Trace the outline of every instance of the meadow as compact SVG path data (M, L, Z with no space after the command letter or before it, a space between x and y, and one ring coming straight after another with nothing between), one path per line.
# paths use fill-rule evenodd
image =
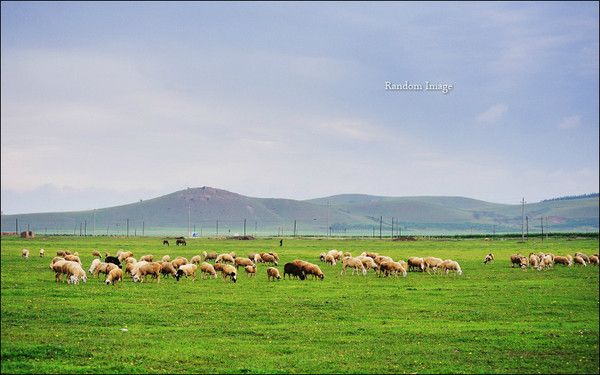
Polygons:
M254 240L191 239L186 247L162 246L162 238L69 237L61 236L27 240L14 237L1 237L1 373L513 373L599 373L599 267L562 267L539 271L510 268L510 253L551 252L558 255L579 252L598 253L598 239L539 238L522 244L515 239L487 241L480 239L393 242L389 240L285 238L281 248L277 237ZM283 271L283 263L299 258L319 264L325 275L325 280L282 280L268 283L264 265L259 265L256 278L248 278L242 271L236 284L219 279L201 280L163 278L159 283L133 283L129 276L115 286L106 286L103 279L89 278L87 283L78 285L57 284L48 266L57 249L78 250L87 271L93 249L115 253L120 249L132 251L136 258L146 254L188 257L207 251L230 252L245 256L250 252L275 251L280 255L279 271ZM410 256L435 256L457 260L465 273L461 276L409 272L407 278L380 278L371 272L366 276L340 275L341 265L329 266L319 262L318 254L332 248L357 254L366 250L404 259ZM492 251L497 259L484 266L483 257ZM31 250L31 259L21 259L21 248ZM46 249L46 258L38 258L39 248Z

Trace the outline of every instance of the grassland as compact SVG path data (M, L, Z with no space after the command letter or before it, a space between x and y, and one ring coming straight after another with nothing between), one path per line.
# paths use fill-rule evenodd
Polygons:
M371 240L285 239L281 249L276 238L247 241L207 239L188 241L188 247L162 247L160 238L54 237L29 240L3 237L1 244L1 371L5 373L332 373L599 373L599 267L558 267L542 272L511 269L507 258L514 252L546 251L558 254L598 251L598 239L530 241L524 244L511 239L494 241L464 240L398 242ZM147 254L191 257L203 250L244 254L257 251L276 250L284 262L297 258L318 262L318 253L331 248L358 253L368 249L398 258L432 255L460 261L464 276L447 276L412 273L401 279L340 275L340 266L321 266L325 273L325 280L267 282L264 265L253 280L241 274L237 285L217 280L183 280L163 279L160 283L134 284L130 278L112 288L96 278L77 286L56 283L48 265L56 249L78 250L87 269L93 248L114 253L119 249L132 250L136 256ZM482 265L482 257L492 251L498 260L490 265ZM20 258L20 249L29 248L33 256L28 261ZM40 246L49 254L44 260L36 256Z

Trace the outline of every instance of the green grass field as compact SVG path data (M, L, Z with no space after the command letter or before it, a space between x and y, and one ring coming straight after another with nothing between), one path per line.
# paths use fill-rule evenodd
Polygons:
M598 239L530 241L524 244L511 239L494 241L462 240L399 242L372 240L285 239L281 249L277 238L246 241L208 239L188 240L188 247L162 246L160 238L53 237L30 240L3 237L1 243L1 373L449 373L599 373L599 267L561 267L543 271L511 269L507 258L514 252L544 251L562 255L582 251L589 254L598 252ZM240 273L237 285L221 280L162 279L160 283L133 283L129 277L113 288L94 278L81 285L56 284L48 265L57 248L79 251L86 271L92 259L91 249L116 253L117 249L132 250L137 258L146 254L190 257L203 251L234 252L240 255L258 251L277 251L282 259L278 267L282 273L284 263L299 258L319 264L326 275L324 280L267 282L265 267L260 265L256 279ZM457 260L465 273L461 276L411 273L405 278L379 278L371 272L366 276L340 276L341 265L328 266L318 261L318 254L332 248L355 254L369 249L395 258L430 255ZM486 253L493 252L497 260L488 266L481 263ZM26 261L19 256L22 248L30 249L32 257ZM46 259L37 257L40 246L46 250Z

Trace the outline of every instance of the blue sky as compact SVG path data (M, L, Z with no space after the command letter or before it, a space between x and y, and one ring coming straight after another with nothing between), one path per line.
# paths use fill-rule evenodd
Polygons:
M598 3L157 3L2 3L1 158L2 212L9 213L87 209L144 199L192 186L213 186L252 196L303 199L342 193L361 193L398 196L417 195L460 195L497 202L516 203L524 196L528 200L599 191ZM455 89L445 95L438 92L392 92L384 90L386 81L420 83L427 81L455 84Z

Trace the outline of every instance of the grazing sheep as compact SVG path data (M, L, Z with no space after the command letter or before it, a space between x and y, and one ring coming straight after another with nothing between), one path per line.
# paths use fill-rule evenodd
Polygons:
M536 254L530 253L529 258L529 265L533 268L540 270L542 269L541 262L540 258Z
M215 278L217 277L215 268L210 263L204 262L203 262L200 267L202 278L205 278L206 275L210 275L210 277Z
M343 263L341 274L345 275L346 271L348 267L352 268L352 275L354 275L356 271L357 274L361 273L366 276L367 272L365 268L361 259L349 257L344 257L342 260L342 265Z
M96 278L101 273L108 274L111 270L117 268L121 269L112 263L99 263L96 267L93 272L93 274Z
M253 260L255 264L260 263L264 262L263 261L262 258L260 254L256 254L255 253L254 258L249 258Z
M238 267L238 270L240 266L247 267L249 266L252 267L255 265L251 259L247 258L237 257L239 258L235 258L234 263L237 269Z
M137 263L137 260L135 258L131 257L130 257L125 260L126 265L127 264L132 263ZM143 259L142 259L139 261L147 261Z
M374 258L373 259L375 263L379 266L381 263L386 262L392 262L394 261L391 257L387 256L379 255Z
M80 260L79 256L73 255L66 255L64 258L65 260L77 262L77 263L81 264L81 260Z
M423 259L425 266L425 268L428 273L430 273L430 270L437 271L437 270L439 266L443 261L442 259L434 257L426 257Z
M521 266L520 266L523 270L527 270L527 269L529 262L528 258L524 256L522 256L520 262Z
M171 259L169 255L164 255L161 260L163 261L161 262L171 262Z
M589 263L593 265L599 265L599 257L597 255L593 255L589 257L590 262Z
M352 257L352 256L351 252L344 252L343 254L343 258L348 257Z
M164 240L163 239L162 244L165 245L169 246L169 241L168 240Z
M584 258L581 256L578 255L573 258L574 264L579 264L585 266L586 266L586 262ZM589 258L588 259L589 261Z
M374 259L378 256L379 256L379 254L374 252L364 252L360 254L363 256L365 256L370 257Z
M412 270L417 270L424 271L425 269L425 264L423 258L417 257L409 257L407 261L409 269L409 271Z
M273 256L278 263L280 259L279 260L279 256L278 253L274 252L269 252L269 254Z
M283 276L284 280L287 274L291 279L292 275L295 279L297 276L301 280L306 280L306 275L304 271L303 270L302 266L294 262L289 262L291 263L286 263L284 266L284 274Z
M204 250L202 254L204 262L205 261L212 260L216 260L218 256L216 252L212 252L208 253L205 251Z
M340 260L343 258L343 254L342 252L335 249L332 249L331 251L330 249L326 255L330 255L333 256L336 261Z
M178 269L176 275L176 279L178 282L180 278L184 276L186 277L191 276L193 281L195 281L196 277L196 272L198 267L196 264L190 263L191 264L181 265Z
M90 267L88 271L91 274L93 274L97 267L101 262L99 259L95 258L92 262Z
M56 252L57 256L63 257L63 259L66 254L65 251L61 250L59 250Z
M268 267L267 269L267 273L268 279L270 282L272 278L273 282L276 279L280 280L281 278L280 274L277 268L272 267Z
M325 262L325 259L327 255L324 253L320 253L319 258L321 262Z
M444 260L440 265L439 267L447 274L451 271L455 271L457 275L462 275L462 271L460 266L458 262L451 260Z
M45 251L42 247L39 252L39 256L43 258L44 256L45 258Z
M82 268L80 263L75 262L71 261L66 261L62 269L67 271L65 272L68 278L67 282L71 284L78 284L80 281L87 282L87 276L85 272Z
M252 252L248 254L247 258L253 260L256 254L257 253Z
M151 262L153 261L153 255L145 255L140 258L140 261L144 261Z
M265 263L271 263L275 265L276 267L278 264L278 263L274 256L270 254L266 253L262 253L261 256L262 261Z
M113 285L116 283L114 282L122 281L123 273L121 269L119 268L113 268L109 273L106 278L105 283L108 285Z
M494 259L494 255L491 253L490 253L485 256L484 261L483 263L486 264L492 262Z
M119 261L123 261L129 257L133 257L133 253L129 251L125 252L121 252L118 256Z
M64 260L64 258L62 257L57 256L53 258L51 262L51 265L57 262L57 261Z
M520 267L522 266L521 261L523 258L524 257L520 254L512 254L510 258L511 264L511 268L514 268L516 264L516 266Z
M29 250L27 249L22 249L22 250L21 254L23 258L28 259L29 257Z
M554 264L553 258L551 255L547 254L541 259L540 266L542 268L549 268L553 266Z
M257 270L256 266L252 266L248 265L249 266L245 266L245 271L249 277L257 275L256 274L256 270Z
M160 262L161 266L161 271L160 269L161 274L165 277L167 277L170 275L174 277L176 277L177 272L171 262L167 261L162 261L164 262Z
M102 257L99 251L95 250L93 251L92 252L92 256L95 257L101 258Z
M572 266L572 259L571 261L568 257L562 256L555 256L554 259L554 263L557 264L562 264L566 266Z
M334 256L329 254L327 254L325 258L325 263L334 266L336 265L336 260Z
M302 265L302 269L306 275L306 276L311 275L315 278L322 280L324 279L324 275L319 266L308 262L300 261L305 263L298 263ZM361 265L362 267L362 262Z
M201 263L202 263L201 256L199 255L195 255L190 259L190 263L198 265Z
M176 259L171 262L175 269L180 269L178 268L182 265L188 264L188 260L186 258L179 256Z
M138 263L137 261L135 262L127 262L125 265L125 270L126 274L132 275L133 270L137 267L138 267ZM128 258L128 260L130 259L134 259L132 258ZM144 263L146 263L145 260Z
M230 254L224 253L226 254L220 254L217 258L215 262L216 263L228 263L232 264L234 263L234 259Z
M575 257L579 256L580 257L584 260L586 264L591 262L587 254L579 252L576 252L575 255Z
M224 282L229 277L232 282L236 284L237 278L237 271L235 267L231 265L227 264L223 264L222 273L223 278Z
M395 275L397 277L400 272L404 278L405 276L406 278L407 274L406 270L399 262L389 261L385 261L380 264L379 267L381 271L381 275L382 274L387 277L391 274Z
M222 271L223 269L224 263L215 263L213 267L215 271Z
M138 266L132 272L133 282L143 282L148 275L151 275L153 279L157 279L157 283L160 282L160 275L161 265L156 262L138 262Z
M372 269L377 270L378 266L373 259L373 258L365 256L358 256L354 259L359 259L363 264L363 265L367 271L370 269Z

